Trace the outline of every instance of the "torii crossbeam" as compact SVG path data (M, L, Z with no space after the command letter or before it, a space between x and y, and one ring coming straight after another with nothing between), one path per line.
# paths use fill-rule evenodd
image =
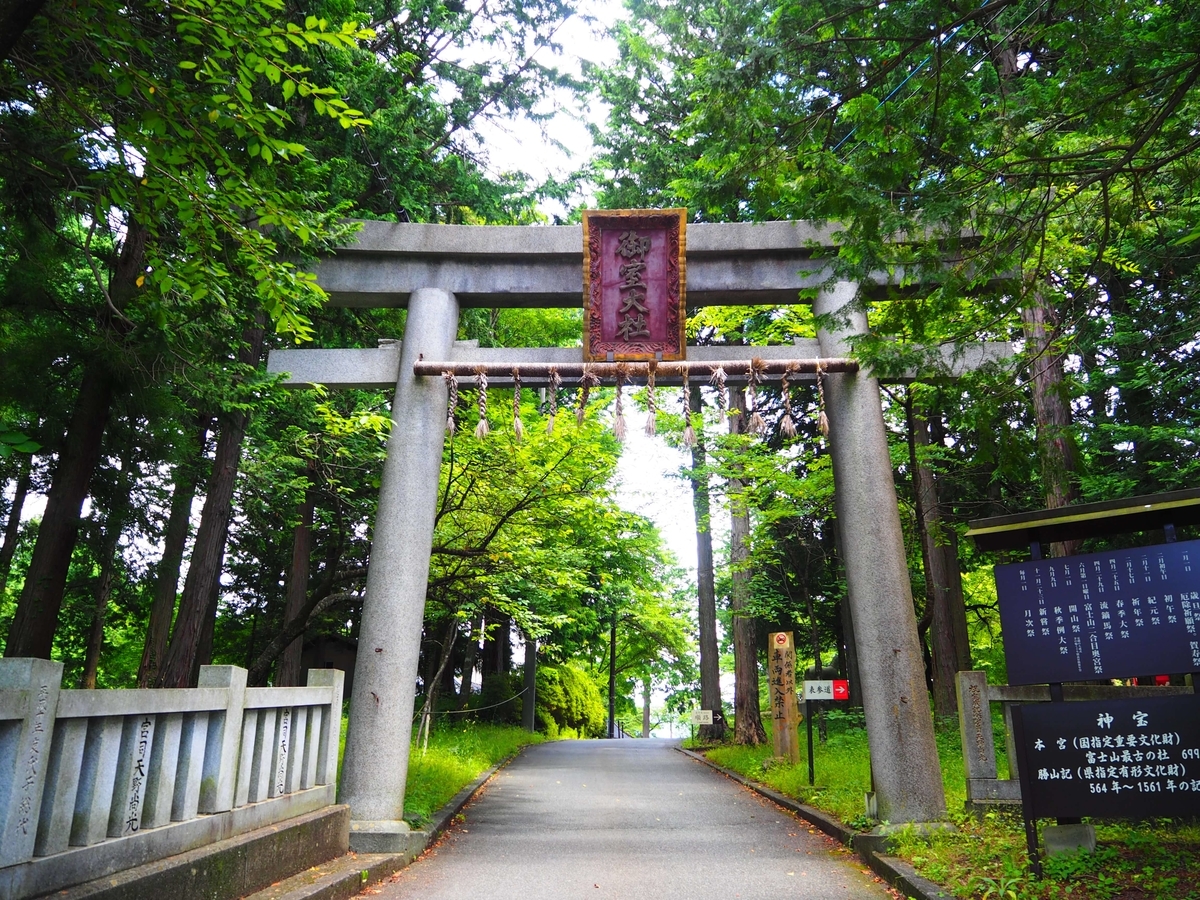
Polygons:
M456 340L459 307L568 307L582 304L582 236L580 227L447 226L366 222L353 243L317 266L318 281L339 306L407 306L404 340L370 350L273 350L268 367L292 386L395 388L393 419L406 423L389 436L363 611L341 793L351 808L351 847L365 852L405 850L408 831L402 820L420 641L443 446L447 390L441 371L491 367L496 387L511 382L511 369L519 366L523 385L544 384L550 370L583 365L579 348L484 348ZM813 312L840 322L814 339L773 347L688 347L686 365L697 373L720 363L733 383L744 378L751 356L797 381L814 378L818 362L825 375L836 507L858 654L878 814L893 823L942 820L945 806L877 379L850 358L850 338L867 332L866 314L852 304L859 294L899 282L904 273L880 274L863 283L830 282L835 233L802 221L761 224L690 224L687 233L687 299L690 307L709 305L795 304L799 291L819 286ZM951 376L1012 354L1008 343L945 348L943 373ZM679 383L680 363L661 363L658 384Z

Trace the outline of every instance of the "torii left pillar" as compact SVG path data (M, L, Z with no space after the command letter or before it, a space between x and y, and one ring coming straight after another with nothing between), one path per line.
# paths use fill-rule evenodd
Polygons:
M340 794L351 807L350 847L359 852L403 852L409 848L409 828L402 818L410 747L421 636L446 424L447 388L442 378L416 378L412 365L419 359L447 359L457 332L459 308L455 295L443 290L423 287L410 295L392 412L394 420L384 464L363 609Z

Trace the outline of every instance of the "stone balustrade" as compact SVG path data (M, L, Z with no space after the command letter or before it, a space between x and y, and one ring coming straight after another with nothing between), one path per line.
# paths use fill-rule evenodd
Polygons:
M37 659L0 659L0 900L20 900L112 874L331 805L335 800L344 675L336 669L310 670L307 687L247 688L247 670L231 666L203 666L196 689L110 690L62 690L62 663Z

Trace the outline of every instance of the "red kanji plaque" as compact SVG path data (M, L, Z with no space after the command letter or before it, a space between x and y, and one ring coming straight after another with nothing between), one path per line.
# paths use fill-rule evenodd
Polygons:
M685 289L686 209L584 211L584 360L685 360Z

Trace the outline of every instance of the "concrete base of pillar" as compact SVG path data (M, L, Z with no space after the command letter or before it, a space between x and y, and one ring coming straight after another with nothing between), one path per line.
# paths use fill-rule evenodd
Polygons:
M1069 825L1046 826L1043 830L1043 840L1047 856L1078 853L1094 853L1097 847L1095 827L1090 824L1073 824Z
M351 820L349 831L349 846L352 851L363 853L405 853L410 849L410 845L418 844L422 847L429 837L425 832L413 832L404 820Z
M957 832L957 827L948 822L914 822L910 823L878 825L868 833L854 834L853 839L853 848L861 852L868 852L884 855L891 855L895 852L897 835L903 833L927 840L936 834Z

